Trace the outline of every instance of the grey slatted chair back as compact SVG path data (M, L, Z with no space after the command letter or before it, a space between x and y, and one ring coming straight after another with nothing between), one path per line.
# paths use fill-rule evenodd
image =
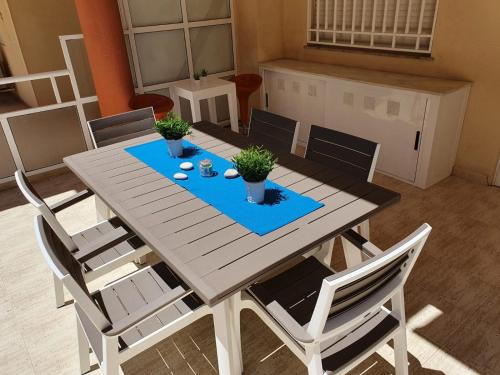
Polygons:
M295 153L299 128L299 123L296 121L276 114L252 108L251 119L249 127L249 134L255 141L260 143L265 146L269 146L270 148L278 151Z
M95 149L101 147L127 140L154 133L154 129L155 119L154 112L152 107L136 110L120 114L88 121L88 125L93 141Z
M94 303L87 288L80 263L74 257L42 215L37 215L34 222L35 232L38 244L46 262L55 276L62 281L73 297L75 301L85 312L87 316L98 329L103 329L110 325L109 321L98 306Z
M308 159L319 162L330 167L344 171L349 174L359 177L370 182L372 181L378 155L380 149L380 145L374 142L345 133L334 130L312 125L311 128L305 156Z
M72 239L56 218L55 214L49 206L45 202L32 185L26 176L22 171L18 170L15 173L16 182L20 190L27 200L40 212L63 243L70 251L74 251L78 248Z
M384 252L354 268L333 275L324 279L316 305L307 331L311 336L320 341L322 336L328 336L330 330L337 329L343 325L362 321L366 315L377 310L393 296L395 292L402 288L432 229L428 224L424 224L412 234L400 242Z

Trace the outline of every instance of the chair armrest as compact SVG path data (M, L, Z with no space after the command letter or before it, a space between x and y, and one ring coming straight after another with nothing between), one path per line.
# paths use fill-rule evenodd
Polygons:
M343 233L342 232L342 237L343 237L364 253L370 257L374 257L380 254L384 252L376 246L370 242L355 231L350 229Z
M309 335L309 333L275 300L266 306L267 311L271 314L290 335L296 340L303 343L310 343L314 341L313 337Z
M118 227L111 231L105 233L101 236L95 240L88 243L80 247L74 255L77 260L82 263L87 261L93 257L100 254L125 241L136 236L133 232L129 232L122 227Z
M182 298L192 293L192 289L187 291L181 286L178 286L169 292L143 307L122 319L114 323L106 329L102 331L105 336L117 336L122 334L151 316L152 315L172 305Z
M86 189L74 195L59 202L55 204L50 207L53 212L57 213L77 203L82 201L87 198L92 196L95 193L93 191Z

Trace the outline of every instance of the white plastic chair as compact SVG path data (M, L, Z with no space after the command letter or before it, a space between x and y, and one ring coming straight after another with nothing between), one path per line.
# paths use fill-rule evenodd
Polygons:
M396 375L408 374L405 309L403 287L431 231L431 227L425 223L411 235L384 252L352 230L346 232L346 240L372 258L357 266L339 273L335 273L314 257L310 257L284 272L268 280L252 285L248 290L251 296L244 297L241 304L243 308L249 308L255 311L263 320L302 361L308 369L309 375L317 375L326 373L343 374L351 370L390 340L394 340ZM383 306L390 301L391 305L390 309Z
M164 263L149 266L116 281L93 293L88 292L81 266L44 218L39 214L35 219L35 230L39 246L46 261L54 275L70 292L74 297L77 320L77 331L81 374L90 371L89 346L97 358L103 375L117 375L121 372L120 364L149 348L198 319L212 312Z
M84 270L84 279L89 282L150 252L150 250L122 221L115 217L101 222L96 225L70 236L57 219L55 214L93 195L91 191L85 190L69 198L49 207L33 187L23 172L15 171L15 178L18 186L24 196L42 215L66 247L73 255ZM54 274L54 282L56 306L60 307L65 304L64 289L60 280Z

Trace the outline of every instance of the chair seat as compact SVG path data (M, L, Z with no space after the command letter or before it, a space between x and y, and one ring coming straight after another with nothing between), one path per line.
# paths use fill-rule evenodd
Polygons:
M90 272L103 265L113 261L124 255L135 253L135 251L146 244L136 236L131 239L125 241L110 249L109 249L85 262L83 266L85 272ZM72 239L79 248L88 243L96 240L105 233L114 230L115 228L122 227L129 230L127 226L118 218L114 217L108 221L105 221L97 225L72 236ZM78 250L73 254L78 255Z
M107 286L101 290L92 294L94 301L102 310L112 324L135 312L171 291L178 286L182 286L188 289L180 279L168 267L165 263L160 263L146 268ZM192 293L173 305L148 318L119 337L119 347L121 351L186 314L192 312L204 304L196 294ZM102 361L101 333L96 330L94 325L88 319L77 303L75 306L83 328L91 345L98 359Z
M330 371L334 373L340 372L344 368L364 355L369 355L377 344L386 340L387 337L397 329L399 325L399 321L395 318L386 310L380 310L357 328L338 340L332 343L326 342L321 345L327 348L322 352L322 363L324 371Z
M320 291L323 279L335 273L319 261L313 257L309 257L282 273L266 281L257 283L248 288L249 291L264 307L273 301L278 302L301 326L309 323Z

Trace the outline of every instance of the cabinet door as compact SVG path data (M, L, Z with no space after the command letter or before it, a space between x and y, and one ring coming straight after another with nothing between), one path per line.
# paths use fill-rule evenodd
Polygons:
M390 88L340 80L331 80L328 85L327 102L326 126L341 131L371 140L382 144L376 170L410 182L415 182L420 144L428 97L424 94Z
M265 71L264 76L266 95L267 93L267 110L273 113L281 115L295 120L300 122L299 139L298 137L299 144L306 146L311 124L324 126L325 110L325 100L326 82L321 80L313 79L293 74Z

